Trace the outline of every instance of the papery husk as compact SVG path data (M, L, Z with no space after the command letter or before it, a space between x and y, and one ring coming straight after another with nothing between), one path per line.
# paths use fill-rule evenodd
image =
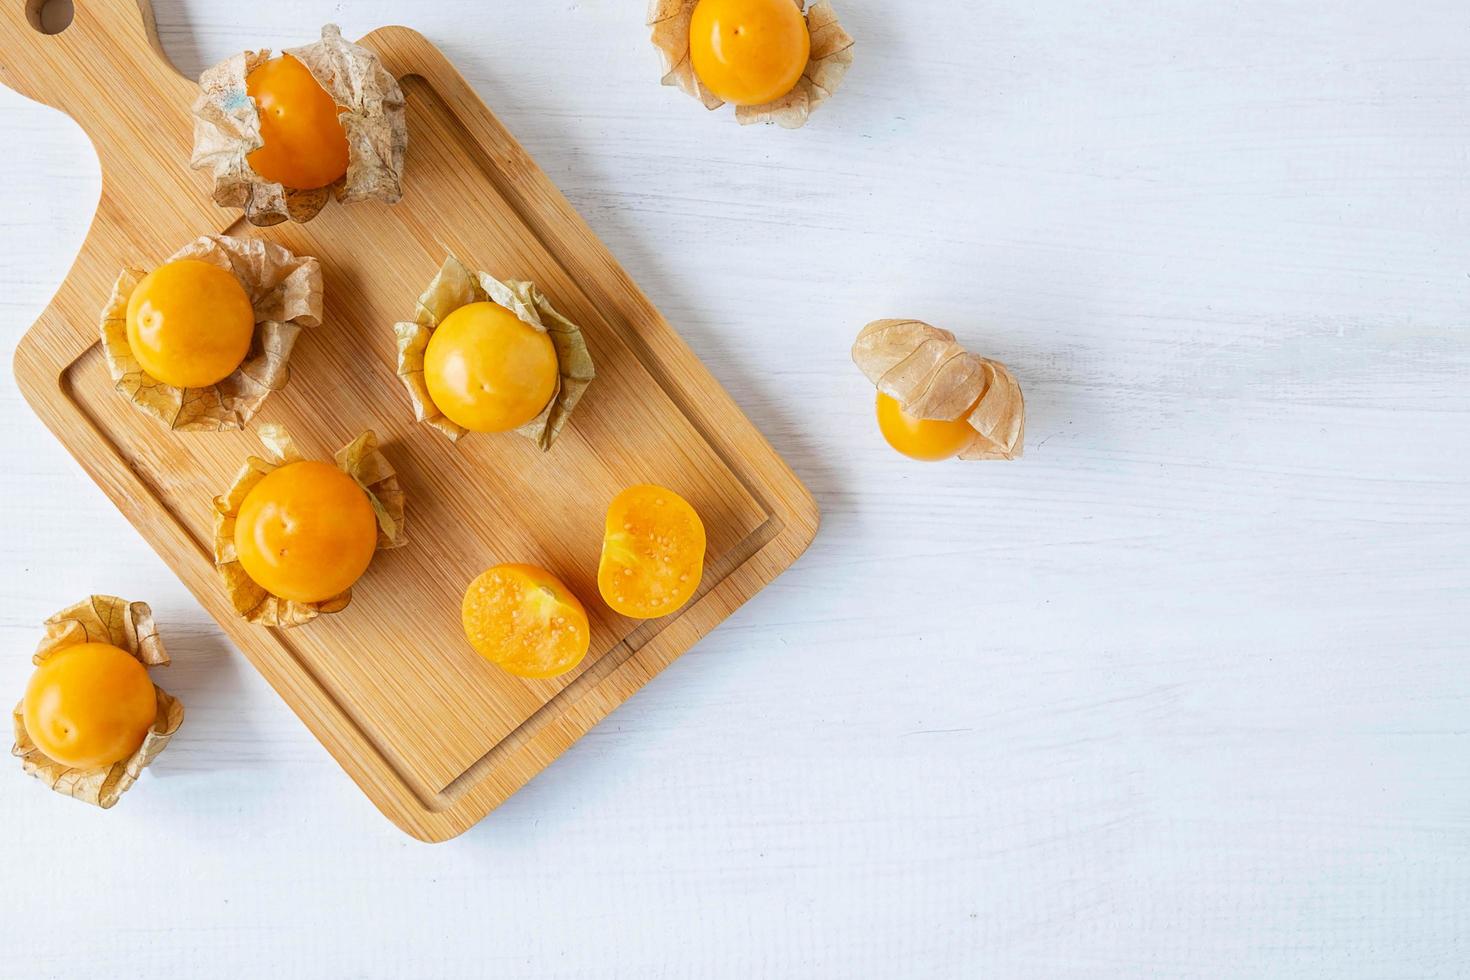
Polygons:
M23 700L13 711L14 744L12 754L22 759L23 770L44 782L52 790L104 809L112 807L136 781L142 770L161 753L183 721L183 704L155 685L158 712L152 729L132 756L104 768L76 769L50 759L36 745L24 727ZM154 625L150 607L143 602L129 602L114 596L94 595L46 619L46 632L32 660L38 666L55 654L77 644L93 642L110 644L125 650L147 667L167 665L170 661Z
M322 315L322 276L317 258L296 256L280 245L261 240L209 235L197 239L165 260L197 259L231 271L250 298L256 322L249 352L239 367L222 381L204 388L177 388L148 375L129 347L126 318L128 299L146 272L132 267L122 270L101 315L100 332L105 359L117 390L129 398L137 408L175 430L223 431L244 428L272 391L283 388L289 377L288 362L300 329L318 326Z
M895 399L906 414L923 419L954 421L969 412L968 421L976 433L959 457L968 460L998 459L1011 460L1022 455L1024 443L1024 401L1019 384L1004 364L966 352L950 332L917 320L887 319L872 322L862 329L852 348L852 359L879 391Z
M400 86L373 51L343 40L336 24L323 26L320 41L282 51L299 59L343 111L339 115L349 143L349 164L346 174L331 186L312 189L294 189L265 179L252 169L246 156L262 145L257 104L247 94L246 79L250 72L271 58L270 50L246 51L207 69L200 77L201 92L194 104L194 147L190 166L211 171L214 178L213 200L222 206L243 208L248 222L265 227L287 220L309 222L333 196L344 203L373 198L392 204L402 197L401 181L407 142L405 103Z
M303 603L274 595L251 579L239 561L235 545L235 528L240 508L250 491L274 469L303 460L283 425L266 424L258 430L268 457L249 457L226 492L214 499L214 559L236 612L247 621L260 626L287 628L302 625L322 614L339 612L351 603L351 590L321 602ZM355 480L367 494L378 521L378 550L393 549L408 543L405 531L405 498L393 468L379 450L375 434L367 430L336 454L335 464Z
M854 40L840 25L830 0L816 0L805 12L811 43L809 59L802 76L790 92L769 104L736 107L736 118L741 124L772 123L791 129L803 127L812 112L834 94L852 62ZM653 44L660 53L664 69L663 84L677 87L700 101L711 111L725 104L705 86L694 70L689 45L690 20L699 0L650 0L647 18ZM798 9L802 9L802 0L794 0Z
M556 350L560 375L552 397L537 417L514 431L534 441L542 451L549 450L595 376L594 364L580 327L561 315L533 283L517 280L499 281L488 274L471 270L451 254L419 298L414 321L394 324L398 350L398 374L413 401L417 418L457 441L467 431L444 415L433 401L424 378L424 357L432 331L453 311L472 302L493 302L513 312L520 320L549 335Z
M661 56L665 73L660 81L663 85L676 87L702 102L706 108L712 110L720 108L725 102L705 87L693 67L689 44L690 25L693 11L699 0L649 0L647 24L651 31L651 40Z

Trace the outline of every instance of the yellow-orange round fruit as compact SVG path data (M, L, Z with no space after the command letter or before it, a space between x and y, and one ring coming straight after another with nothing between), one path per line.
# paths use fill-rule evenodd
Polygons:
M154 687L143 664L121 648L105 643L85 643L66 648L46 659L34 672L25 691L22 714L25 730L40 750L51 760L78 769L97 769L125 759L139 748L156 719L157 701Z
M554 345L547 333L523 322L507 309L491 301L466 304L448 315L431 334L425 353L424 374L429 393L435 404L452 421L470 431L497 432L513 430L537 417L555 393L558 377L558 363Z
M690 55L695 72L707 88L724 101L743 106L765 104L788 94L800 79L810 58L810 37L806 21L797 5L789 0L700 0L692 15L690 29Z
M250 578L273 595L299 602L320 602L343 594L359 579L368 566L376 548L378 529L375 513L365 491L347 474L331 464L317 461L303 461L282 466L264 477L247 495L238 512L234 538L239 561Z
M916 418L904 412L897 401L880 391L877 396L876 411L879 428L887 442L900 453L920 461L939 461L953 457L965 449L974 437L975 431L968 423L968 412L958 420L947 421Z
M576 668L585 656L590 642L589 622L583 605L560 580L542 568L526 564L502 564L485 571L468 585L462 603L462 625L467 638L479 654L514 675L530 678L549 678Z
M165 263L146 275L134 288L129 297L125 316L129 349L149 376L177 388L207 387L235 372L249 351L254 328L254 315L250 298L231 271L204 261L187 259Z
M324 90L304 64L292 56L283 55L260 65L246 76L247 94L256 101L263 145L247 155L248 163L261 177L293 189L309 190L329 185L346 174L349 162L349 145L334 98Z
M686 500L667 488L655 485L638 485L621 492L609 505L598 575L599 592L609 607L623 616L644 619L666 616L685 604L693 595L700 582L706 545L706 533L699 515Z

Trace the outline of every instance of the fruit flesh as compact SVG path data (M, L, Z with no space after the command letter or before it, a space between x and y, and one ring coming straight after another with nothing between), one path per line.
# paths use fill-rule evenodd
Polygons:
M254 315L250 299L232 272L207 262L189 259L165 263L146 275L129 295L126 314L128 344L133 355L150 377L179 388L208 387L233 373L248 353L254 330Z
M974 438L975 431L968 423L968 411L960 419L949 421L916 418L904 412L895 399L879 391L877 396L876 411L879 427L885 439L897 451L916 460L927 461L938 461L950 458L963 451Z
M258 65L246 78L247 94L256 101L263 145L247 155L248 164L262 177L292 189L308 190L329 185L345 175L349 162L349 145L334 98L325 91L302 62L287 54Z
M548 334L520 320L512 312L492 302L478 302L461 307L447 316L431 334L425 353L425 381L435 405L454 423L470 431L497 432L510 431L536 418L555 393L558 379L558 364L555 348Z
M105 643L82 643L53 654L37 667L27 686L23 704L23 725L35 745L51 760L78 769L94 769L109 766L133 754L143 742L156 717L157 701L154 687L143 664L122 649Z
M699 585L706 545L705 529L695 509L679 495L659 485L638 485L625 490L614 499L608 511L598 577L600 594L611 609L625 616L644 619L660 617L674 612L691 598Z
M241 505L235 526L235 542L238 559L250 578L273 595L299 602L320 602L344 594L367 569L377 545L377 518L365 492L351 477L333 465L317 461L302 461L277 468L252 488Z
M584 659L590 640L590 628L584 607L559 579L539 567L523 564L502 564L485 571L467 586L462 605L462 624L467 638L478 653L514 675L530 678L551 678L572 669Z
M738 105L760 105L774 101L791 91L803 74L810 55L810 37L804 16L792 0L700 0L692 15L690 30L690 54L695 72L708 89L723 100Z

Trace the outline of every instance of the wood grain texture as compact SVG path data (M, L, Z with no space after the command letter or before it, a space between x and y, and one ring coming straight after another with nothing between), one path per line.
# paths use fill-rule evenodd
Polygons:
M1460 0L1105 4L1052 0L1023 4L835 2L859 49L843 91L799 133L743 129L659 85L638 2L490 3L474 0L259 3L159 0L163 46L186 75L247 46L297 44L331 18L351 37L395 21L420 29L466 77L817 496L823 531L802 559L479 825L444 847L416 846L383 819L0 376L0 508L17 518L0 543L0 691L21 691L39 621L79 588L149 597L176 658L164 679L190 706L176 742L119 808L96 818L19 775L0 773L0 861L17 887L0 891L0 976L157 977L182 962L210 976L1409 978L1463 977L1470 947L1470 657L1466 657L1470 476L1470 155L1470 12ZM1028 455L1008 466L914 466L887 451L874 431L868 387L846 360L853 334L877 316L922 316L1014 368L1029 398ZM13 346L64 278L98 202L100 166L75 124L0 88L0 332ZM87 923L64 943L17 929L39 905ZM142 881L162 911L144 930L130 905Z
M185 167L191 141L193 87L161 57L133 0L86 5L62 35L43 36L16 10L0 25L1 81L74 116L103 159L103 199L78 261L51 304L16 348L16 377L27 400L384 813L410 834L435 842L459 834L499 804L798 556L816 532L817 511L809 495L446 60L416 32L387 27L364 38L404 87L413 138L403 202L331 207L303 226L290 223L260 232L214 208ZM257 420L284 423L308 458L327 458L366 427L376 431L409 499L412 550L380 554L355 588L351 607L293 630L261 629L236 617L212 564L212 501L257 444L251 432L201 437L168 431L113 391L95 331L98 286L126 264L150 267L184 242L223 224L231 234L259 234L322 262L326 313L322 325L303 336L292 361L292 382L266 402ZM498 277L533 280L583 331L598 367L598 380L552 453L512 436L451 441L416 421L395 373L394 321L404 319L448 252ZM643 482L669 486L691 501L707 526L706 574L694 599L674 615L646 622L618 617L598 601L595 573L606 505L622 488ZM553 680L519 680L481 659L464 640L458 617L463 587L487 566L522 560L554 570L591 609L591 651L577 669ZM123 121L142 103L155 106L153 131L142 146Z

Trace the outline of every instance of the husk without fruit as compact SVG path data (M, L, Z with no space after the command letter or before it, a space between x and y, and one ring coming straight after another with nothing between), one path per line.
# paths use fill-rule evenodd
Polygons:
M298 257L279 245L261 240L204 235L164 260L198 259L231 271L249 296L256 321L249 352L239 367L222 381L204 388L177 388L148 375L129 347L126 316L129 297L146 272L131 267L121 271L99 320L101 341L108 368L117 390L130 399L136 407L174 429L220 431L244 428L271 392L284 386L289 378L288 363L300 329L318 326L322 315L322 276L317 258Z
M854 40L840 25L830 0L816 0L805 12L811 43L808 64L794 88L779 99L763 105L736 107L736 118L741 124L770 123L793 129L803 126L813 111L835 93L852 61ZM698 0L650 0L647 18L653 44L660 53L664 71L662 84L676 87L700 101L711 111L725 104L702 83L693 67L689 44L690 22ZM794 0L798 9L802 9L802 0Z
M75 769L48 758L35 744L24 726L23 701L13 711L14 744L12 753L21 759L24 770L42 781L52 790L104 809L111 807L136 781L142 770L161 753L183 721L183 704L155 685L157 713L153 728L133 755L107 767L85 770ZM167 665L170 661L154 625L148 604L128 601L112 596L94 595L46 619L46 631L32 660L38 666L60 651L84 642L108 643L127 651L147 667Z
M350 149L346 175L328 187L297 190L265 179L251 168L247 156L262 145L258 107L247 93L246 79L250 72L272 58L270 50L246 51L207 69L200 77L201 92L194 104L194 147L190 166L211 171L214 178L213 199L222 206L243 208L248 222L263 227L287 220L309 222L333 195L343 203L373 198L392 204L402 197L401 181L407 140L405 101L398 83L373 51L343 40L336 24L323 26L320 41L283 51L301 61L337 104Z
M414 321L394 324L398 349L398 374L413 401L417 418L457 440L468 431L447 418L434 403L423 375L425 352L434 329L453 311L470 303L491 301L513 312L519 320L549 335L557 354L559 377L552 397L538 416L515 431L535 442L542 451L549 450L595 376L594 364L580 327L561 315L533 283L516 280L500 281L483 272L474 272L451 254L419 298Z
M872 322L862 329L852 348L852 359L878 390L895 399L904 412L917 418L951 421L967 415L975 434L959 458L970 460L1019 458L1024 447L1024 401L1019 384L1004 364L966 352L950 332L916 320L886 319Z
M351 590L321 602L304 603L275 596L251 579L239 561L235 545L235 528L240 508L249 492L274 469L303 460L283 425L262 425L259 432L268 457L249 457L228 489L214 500L214 558L228 595L237 613L249 622L263 626L289 628L303 624L325 613L334 613L346 608L352 599ZM378 549L394 549L407 543L405 527L405 497L394 470L378 448L375 434L367 430L336 454L336 465L354 479L367 495L378 520Z

